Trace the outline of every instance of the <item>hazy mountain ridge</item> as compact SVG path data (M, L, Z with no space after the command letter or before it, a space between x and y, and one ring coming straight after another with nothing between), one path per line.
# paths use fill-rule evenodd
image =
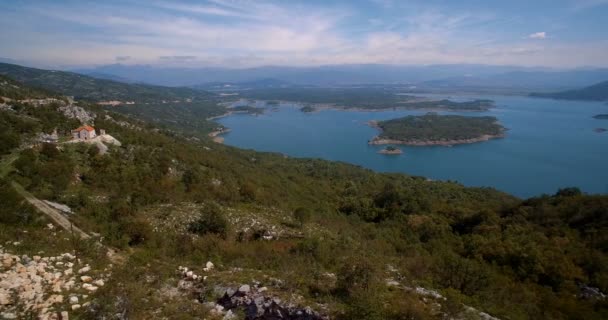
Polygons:
M101 79L71 72L64 71L46 70L21 66L12 64L0 63L0 75L5 75L10 77L29 86L38 87L81 99L92 101L113 100L143 102L158 102L164 100L183 100L187 99L198 100L205 100L210 97L210 93L183 87L166 87L144 84L130 84L113 80Z
M239 83L257 81L271 78L297 85L320 85L393 84L415 84L434 87L501 87L537 90L557 90L591 85L608 77L608 69L595 68L591 69L555 70L557 69L509 66L473 65L464 64L416 66L371 64L361 65L333 65L309 67L292 67L272 66L238 69L215 67L187 68L169 67L156 67L145 65L130 65L114 64L88 69L74 70L80 73L92 75L99 74L112 75L130 81L172 86L198 86L210 83Z
M568 100L577 100L600 101L608 101L608 81L604 81L594 85L578 89L559 92L549 93L532 93L531 96L540 97L559 99Z

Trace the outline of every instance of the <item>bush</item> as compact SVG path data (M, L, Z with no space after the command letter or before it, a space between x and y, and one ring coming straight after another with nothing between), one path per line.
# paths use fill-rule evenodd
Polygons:
M311 214L310 210L306 208L301 207L297 209L296 209L293 214L294 218L297 220L301 227L310 220L311 216Z
M371 289L375 288L378 283L378 270L368 261L361 258L354 258L346 260L340 269L338 276L336 289L338 293L347 297L351 297L362 292L371 291Z
M217 204L213 203L208 203L201 211L200 217L195 221L191 223L188 227L188 231L200 235L208 234L210 233L219 235L223 237L226 237L228 230L228 222L222 213L220 208Z

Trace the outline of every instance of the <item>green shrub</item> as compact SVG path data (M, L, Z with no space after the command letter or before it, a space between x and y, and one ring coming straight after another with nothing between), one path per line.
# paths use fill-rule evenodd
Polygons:
M228 230L228 222L222 213L220 208L217 204L213 203L208 203L201 211L199 218L193 222L189 224L188 231L199 235L209 234L210 233L219 235L223 237L226 237Z

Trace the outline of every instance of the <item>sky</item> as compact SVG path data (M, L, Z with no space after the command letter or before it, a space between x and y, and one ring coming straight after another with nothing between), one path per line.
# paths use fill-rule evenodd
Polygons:
M273 65L290 66L306 66L348 64L392 64L415 65L442 64L478 64L557 67L566 68L589 66L608 67L608 0L448 0L349 0L337 1L317 0L261 1L233 0L179 1L157 0L90 1L84 0L0 0L0 57L42 66L84 67L120 63L191 67L214 66L237 68Z

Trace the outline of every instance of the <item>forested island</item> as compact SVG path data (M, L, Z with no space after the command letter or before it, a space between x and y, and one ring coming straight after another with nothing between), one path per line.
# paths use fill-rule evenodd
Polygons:
M408 116L400 118L383 121L371 121L369 124L380 129L381 133L368 142L375 145L390 144L400 144L417 146L438 145L449 146L459 144L465 144L486 141L490 139L504 137L505 128L499 124L497 118L488 116L480 117L470 117L455 115L439 115L435 113L429 113L422 116Z
M608 114L599 114L594 116L593 117L593 118L598 119L604 119L608 120Z

